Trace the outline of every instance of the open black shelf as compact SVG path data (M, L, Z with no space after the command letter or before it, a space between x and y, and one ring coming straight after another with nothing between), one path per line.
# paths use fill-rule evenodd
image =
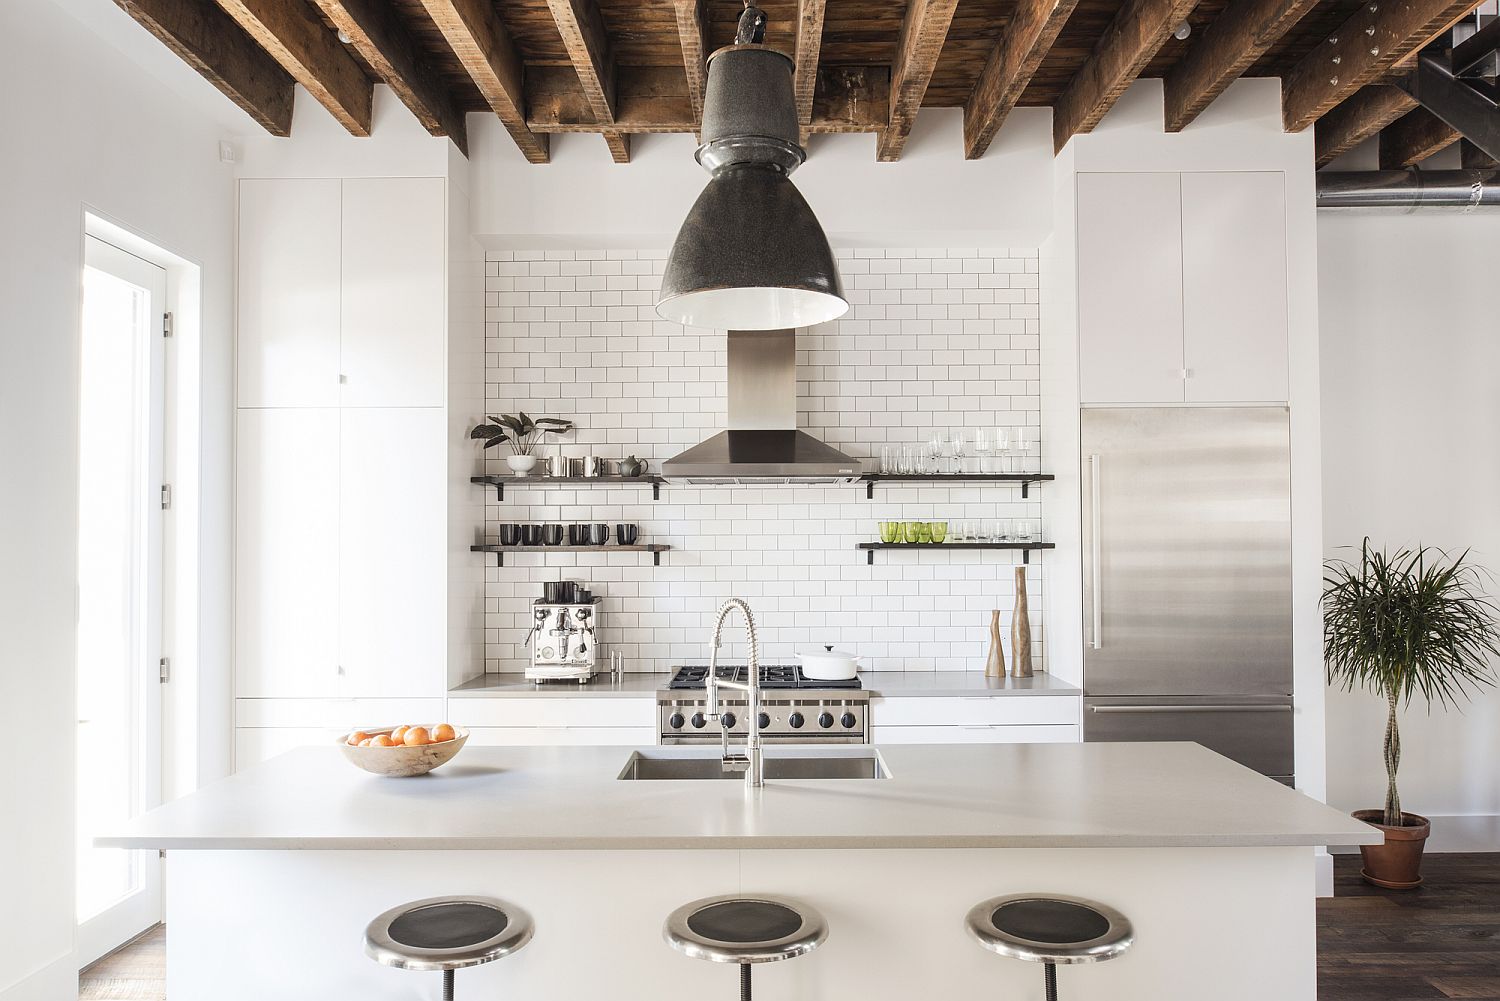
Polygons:
M633 544L627 545L607 543L603 545L515 545L485 544L471 545L470 550L476 552L493 553L497 555L497 566L503 566L505 553L548 553L567 552L584 553L647 552L653 555L653 565L660 566L660 554L671 549L670 545L660 544Z
M652 486L653 500L659 500L661 484L667 481L659 475L644 474L636 477L616 475L588 477L551 477L540 475L517 476L513 475L479 475L470 477L470 483L496 487L498 501L503 501L506 484L525 487L583 487L628 484L648 484Z
M1017 483L1021 485L1021 495L1023 499L1028 497L1030 484L1055 480L1055 475L1042 473L970 473L948 474L909 474L867 473L860 478L867 486L867 499L873 499L875 484L880 483L959 483L964 482L987 483Z
M957 550L1005 550L1022 551L1023 563L1029 564L1031 551L1047 550L1055 548L1055 543L1047 542L1008 542L986 543L953 542L933 543L897 543L870 542L857 544L857 548L866 552L868 564L873 565L875 550L899 550L922 551Z

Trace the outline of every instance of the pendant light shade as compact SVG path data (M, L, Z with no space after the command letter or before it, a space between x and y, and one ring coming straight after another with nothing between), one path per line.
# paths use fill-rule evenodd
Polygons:
M844 315L848 307L834 257L821 225L789 176L803 161L793 86L794 63L787 55L758 43L764 32L765 13L747 4L736 43L710 56L698 162L713 174L682 225L668 257L656 306L661 317L688 325L737 330L787 329L824 322Z
M801 327L836 319L848 310L832 251L812 210L785 173L769 165L743 164L722 169L709 183L691 209L675 241L664 272L657 308L662 317L684 324L722 329L755 330Z

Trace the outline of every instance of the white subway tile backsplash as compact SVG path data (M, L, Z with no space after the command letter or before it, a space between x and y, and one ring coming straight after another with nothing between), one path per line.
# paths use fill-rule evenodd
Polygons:
M877 538L879 520L948 520L1043 519L1044 486L1022 501L1018 487L974 484L879 486L868 500L863 486L665 486L658 502L646 486L571 487L539 485L506 489L506 500L486 504L486 536L501 522L635 522L643 539L673 545L658 568L645 555L592 553L510 554L504 568L486 567L485 617L486 670L520 670L531 602L544 580L565 576L586 580L605 596L604 642L623 653L630 671L664 671L675 663L704 660L712 614L724 597L739 594L755 606L766 661L790 661L798 651L831 642L867 655L867 668L882 670L981 670L987 651L990 609L1011 610L1018 554L954 550L877 553L872 566L854 544ZM799 421L804 430L877 466L882 445L925 443L935 430L1039 424L1039 350L1035 249L854 248L837 253L852 308L841 320L798 332ZM579 248L568 251L491 251L486 270L486 410L572 417L579 426L560 446L569 455L638 456L658 469L662 461L725 427L724 332L682 327L659 319L653 309L666 251ZM1043 619L1046 556L1026 568L1036 648L1044 664ZM502 450L486 452L488 472L505 472ZM737 638L726 656L743 657Z

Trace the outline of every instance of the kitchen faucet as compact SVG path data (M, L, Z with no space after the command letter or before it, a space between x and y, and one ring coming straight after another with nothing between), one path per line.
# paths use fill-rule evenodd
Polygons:
M715 620L706 685L707 697L707 715L710 721L720 722L722 762L726 769L745 768L747 788L758 788L764 785L764 774L760 730L761 699L757 635L752 612L747 603L738 598L729 598L720 606ZM719 678L717 672L717 656L721 641L723 626L730 613L737 609L742 613L747 633L749 654L746 681L742 683ZM746 692L748 697L747 741L745 755L731 755L729 751L729 727L720 721L718 690L721 685Z

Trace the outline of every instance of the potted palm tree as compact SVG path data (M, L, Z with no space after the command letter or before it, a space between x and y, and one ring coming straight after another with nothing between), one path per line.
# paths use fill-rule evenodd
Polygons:
M573 430L573 422L564 419L547 417L533 419L522 411L516 415L489 416L486 423L479 424L470 431L469 438L485 440L484 448L488 449L505 442L510 444L512 453L506 460L515 476L524 477L533 469L537 461L533 451L546 434L561 435Z
M1490 575L1469 561L1467 549L1453 560L1440 550L1423 547L1391 553L1372 550L1367 538L1362 545L1358 564L1337 559L1326 561L1323 593L1325 666L1329 683L1350 691L1365 689L1385 699L1388 708L1383 751L1388 784L1384 810L1356 810L1353 815L1385 832L1385 844L1362 847L1364 880L1390 889L1412 889L1421 884L1420 868L1423 846L1431 828L1428 818L1403 811L1396 782L1401 750L1397 711L1420 696L1430 709L1433 701L1448 709L1471 697L1482 686L1495 684L1490 659L1500 654L1500 635L1496 622L1497 608L1483 588Z

